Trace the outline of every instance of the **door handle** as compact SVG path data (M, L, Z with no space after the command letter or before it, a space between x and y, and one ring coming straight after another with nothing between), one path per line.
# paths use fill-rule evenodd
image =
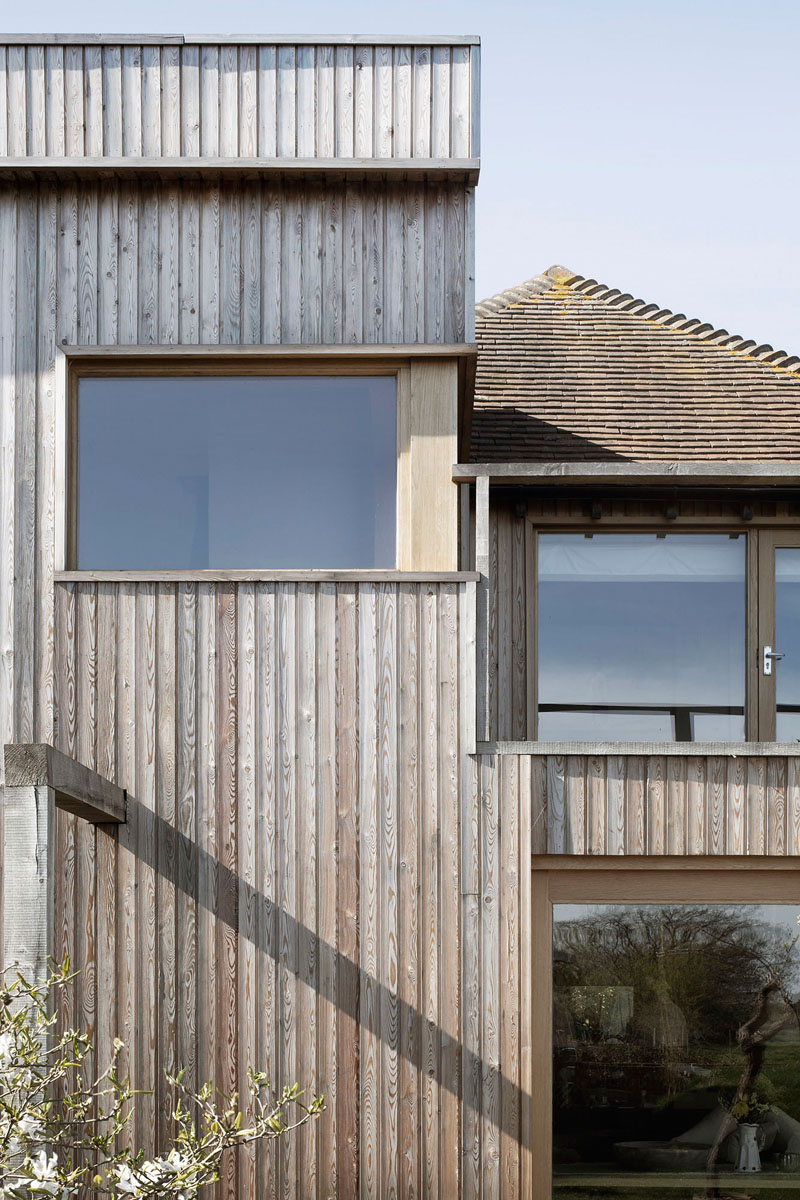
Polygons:
M776 652L770 645L765 645L763 649L763 675L768 676L773 675L773 661L776 662L784 658L785 652Z

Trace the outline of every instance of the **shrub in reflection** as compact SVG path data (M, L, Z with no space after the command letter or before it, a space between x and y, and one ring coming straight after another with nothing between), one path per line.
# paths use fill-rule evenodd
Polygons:
M800 1074L797 1070L799 1037L794 1000L800 971L797 938L758 918L757 910L711 905L611 907L554 924L554 1105L566 1120L556 1119L555 1161L607 1160L615 1143L629 1138L667 1140L681 1136L706 1113L723 1108L731 1122L762 1119L772 1105L800 1119ZM581 1128L566 1119L569 1111L582 1110Z

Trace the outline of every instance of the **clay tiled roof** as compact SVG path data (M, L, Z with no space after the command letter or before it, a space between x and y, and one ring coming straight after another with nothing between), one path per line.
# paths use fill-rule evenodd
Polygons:
M708 460L800 460L800 359L639 300L557 266L476 306L479 351L471 445L471 461L576 461L685 459Z

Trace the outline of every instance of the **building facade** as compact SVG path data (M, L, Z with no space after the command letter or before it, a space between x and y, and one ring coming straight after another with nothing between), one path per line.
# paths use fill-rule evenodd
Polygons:
M742 694L742 733L695 739L691 702L675 702L653 735L547 736L537 722L571 705L539 695L537 538L611 518L645 533L677 520L705 530L792 532L797 380L790 361L763 363L769 347L735 355L652 311L607 335L618 345L644 328L703 347L710 363L660 367L666 392L691 375L682 439L660 393L642 435L641 380L611 386L624 408L608 420L621 435L597 450L597 419L569 426L582 407L586 355L566 385L558 331L587 294L569 273L478 308L480 358L475 389L474 193L479 167L478 40L219 41L10 38L0 50L0 387L0 720L5 744L52 746L126 792L125 820L112 825L67 800L68 784L55 785L46 949L79 967L64 1019L88 1029L104 1062L117 1035L140 1099L134 1136L147 1148L165 1139L171 1110L163 1070L241 1091L249 1064L326 1096L326 1113L294 1138L227 1160L219 1196L545 1197L550 1186L549 882L571 869L583 900L612 895L599 870L614 856L648 868L656 891L662 859L703 897L721 869L751 867L743 897L800 851L800 768L791 736L778 744L761 675ZM738 442L696 426L717 363L744 369ZM755 616L747 624L748 671L767 643ZM6 959L13 905L6 835ZM716 718L739 703L703 701ZM750 580L760 551L753 543L744 556ZM629 717L638 700L623 695L615 707ZM755 452L768 413L772 439ZM737 388L723 372L714 395ZM521 393L532 376L547 394Z

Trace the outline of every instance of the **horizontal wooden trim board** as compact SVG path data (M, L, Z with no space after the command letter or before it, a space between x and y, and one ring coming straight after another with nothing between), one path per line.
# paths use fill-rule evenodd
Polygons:
M307 45L318 46L341 45L378 46L442 46L481 45L479 35L335 35L327 36L305 35L180 35L170 36L154 34L2 34L0 45L258 45Z
M363 360L417 358L453 358L476 359L478 346L473 343L402 343L358 344L261 344L245 345L223 344L184 344L180 345L148 344L122 345L63 345L57 349L69 359L115 361L140 361L152 358L175 360L226 360L283 359L296 360L329 359Z
M767 855L644 855L637 856L599 855L594 856L567 854L549 855L533 854L531 860L533 870L590 872L595 871L641 871L664 870L717 871L724 870L741 871L800 872L800 861L798 857Z
M4 745L5 788L46 786L54 790L56 807L93 823L124 823L126 819L126 794L124 790L86 766L48 744L31 744L14 743Z
M93 178L154 176L161 179L221 177L298 178L312 176L329 180L385 179L405 182L435 179L440 182L460 181L471 187L477 184L480 171L480 159L426 159L331 158L179 157L76 157L31 156L3 158L0 162L0 178L41 176Z
M140 570L68 571L56 572L55 581L60 583L123 582L198 582L202 583L225 582L296 582L300 583L345 582L369 583L374 582L432 583L477 582L480 578L477 572L464 571L456 572L420 572L385 569L343 570L279 570Z
M729 742L710 743L706 742L584 742L478 741L476 753L483 754L545 756L557 756L572 755L596 757L609 756L623 757L628 756L723 756L731 758L777 756L800 757L800 743L754 742L733 743Z
M771 483L800 482L800 462L758 461L712 461L708 462L674 461L619 462L464 463L453 466L453 481L460 483L473 482L480 477L487 477L496 484L533 484L541 482L571 485L604 483L621 485L641 483L646 484L695 485L699 482L706 484L729 484L767 486Z

